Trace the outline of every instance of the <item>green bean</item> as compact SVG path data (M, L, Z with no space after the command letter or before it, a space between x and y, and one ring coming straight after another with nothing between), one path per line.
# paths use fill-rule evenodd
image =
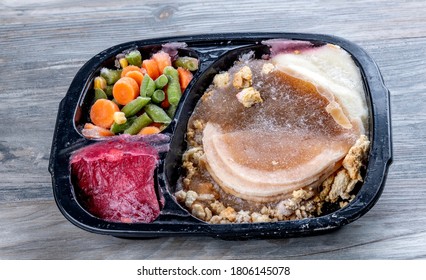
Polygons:
M96 88L95 91L95 95L94 99L95 101L99 99L108 99L106 94L102 89L98 88Z
M198 70L199 64L198 59L191 57L186 56L184 57L180 57L176 59L175 64L176 67L181 67L187 69L187 70L192 71Z
M145 111L152 120L157 123L165 123L167 124L171 122L171 119L164 110L160 107L156 105L152 104L149 104L144 107L144 109Z
M170 105L167 111L168 116L171 118L173 118L176 112L177 106L173 105Z
M142 59L141 54L138 50L134 50L125 55L125 57L127 60L129 64L134 65L140 67L142 63Z
M151 97L151 98L154 103L160 103L165 100L165 94L163 90L159 89L155 90Z
M147 74L145 74L140 88L140 95L143 97L151 97L155 90L156 89L155 84L155 83L151 77Z
M121 70L113 70L106 68L102 68L100 72L100 76L102 76L106 81L108 85L112 85L113 84L121 78Z
M151 99L147 97L142 97L140 96L138 97L127 104L120 110L123 112L124 112L126 117L130 117L135 115L147 104L151 101Z
M147 113L145 113L141 115L134 120L130 127L124 130L124 134L128 134L135 135L139 133L141 129L147 126L152 123L152 119L149 117Z
M104 91L106 94L106 95L110 97L114 95L112 93L113 89L113 85L110 85L106 86L106 87Z
M130 117L132 118L128 118L126 122L122 124L118 124L114 122L110 129L111 132L115 134L120 133L124 131L130 127L133 123L136 118L137 117Z
M155 81L155 85L157 89L162 89L166 84L167 86L168 80L168 79L166 75L163 74L159 76Z
M171 66L168 66L164 68L163 73L166 74L169 81L167 90L168 100L171 105L173 105L177 106L181 97L182 93L181 92L179 80L179 75L177 70Z

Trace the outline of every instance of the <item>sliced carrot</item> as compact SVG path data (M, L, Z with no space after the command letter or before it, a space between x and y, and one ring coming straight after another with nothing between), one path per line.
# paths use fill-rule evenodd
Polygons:
M140 71L142 74L142 70L141 68L134 65L131 65L124 67L121 73L121 77L125 77L128 72L133 71Z
M112 136L114 135L110 130L97 126L91 123L86 123L83 128L82 131L83 136L90 139L94 138L98 138Z
M113 96L116 101L121 105L125 105L136 98L139 94L139 87L137 82L133 79L129 77L125 77L121 78L114 84L113 89Z
M179 80L182 93L186 88L192 79L193 78L193 74L188 70L181 67L178 67L177 69L179 76Z
M160 75L160 70L159 72L158 66L155 60L153 59L144 59L142 63L142 69L143 67L146 71L146 72L153 80L157 79Z
M107 99L98 99L92 106L90 112L90 118L93 123L97 126L108 129L110 128L114 121L114 113L120 111L117 105L113 102Z
M140 87L141 84L143 79L144 75L142 72L138 71L130 71L128 72L127 72L125 77L129 77L133 79L138 83L139 87Z
M160 129L158 127L152 126L148 126L143 128L142 128L140 132L137 134L142 135L156 134L160 132Z
M159 51L152 56L152 59L157 63L158 69L160 72L160 74L164 72L163 71L166 66L170 66L172 65L171 60L171 58L169 54L163 51Z

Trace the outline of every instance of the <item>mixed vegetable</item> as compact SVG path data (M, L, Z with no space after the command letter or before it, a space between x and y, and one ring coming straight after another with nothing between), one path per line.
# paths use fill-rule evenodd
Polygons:
M132 135L139 134L152 134L161 132L171 121L175 113L178 104L183 93L193 77L193 72L197 70L199 65L198 59L187 56L181 56L173 57L168 53L162 50L155 53L149 58L143 59L141 54L137 49L116 56L116 69L102 68L99 75L94 80L94 102L90 110L90 123L86 123L82 131L83 135L88 138L97 138L111 136L123 133Z

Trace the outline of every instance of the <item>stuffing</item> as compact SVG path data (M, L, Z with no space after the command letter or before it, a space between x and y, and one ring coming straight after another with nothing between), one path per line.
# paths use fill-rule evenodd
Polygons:
M189 208L191 208L192 204L194 203L198 196L198 194L196 192L192 191L188 191L186 195L185 202L185 206Z
M221 211L219 215L225 219L229 220L230 222L234 222L236 220L237 214L235 210L231 207L228 207Z
M175 196L177 201L182 204L185 202L186 196L186 192L182 190L181 190L177 192L176 191Z
M250 213L249 211L244 211L242 210L238 212L237 213L235 222L238 223L249 223L251 222L251 218Z
M261 97L260 92L256 90L252 87L248 87L239 92L236 96L238 100L244 107L248 108L254 105L255 104L264 102L263 101L263 99Z
M239 71L234 74L233 82L233 86L238 89L241 89L249 87L252 85L252 72L249 66L243 66Z
M266 63L264 64L263 64L261 73L263 74L261 75L266 75L272 72L273 71L274 71L275 66L271 63Z
M212 203L211 202L210 207L211 209L213 214L218 215L224 210L225 210L225 207L221 202L217 201L216 201Z
M370 142L366 136L362 135L356 142L354 146L350 149L343 161L343 167L347 170L349 175L351 179L361 181L362 179L359 171L366 157L369 150Z
M192 206L192 215L193 215L198 218L202 220L205 220L206 216L206 213L203 206L201 204L195 203Z
M251 215L252 222L256 223L267 222L271 222L271 218L267 215L256 212L253 212Z
M230 81L229 73L228 72L224 72L222 73L216 74L213 80L213 84L218 88L223 88L228 86Z

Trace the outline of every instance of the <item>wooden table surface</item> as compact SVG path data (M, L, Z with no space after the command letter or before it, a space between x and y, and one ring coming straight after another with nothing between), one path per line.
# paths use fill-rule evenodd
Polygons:
M426 259L426 1L271 1L267 4L257 0L243 1L198 1L192 0L170 1L65 1L59 0L25 1L1 0L0 5L0 243L0 259L7 259L287 259ZM62 216L54 202L48 164L51 145L58 106L78 69L90 58L108 47L128 41L167 36L247 31L256 32L298 32L332 34L351 40L365 49L377 63L391 94L394 158L383 194L376 205L363 217L337 231L324 235L301 238L237 241L227 241L206 237L175 237L146 240L128 240L90 233L75 227Z

